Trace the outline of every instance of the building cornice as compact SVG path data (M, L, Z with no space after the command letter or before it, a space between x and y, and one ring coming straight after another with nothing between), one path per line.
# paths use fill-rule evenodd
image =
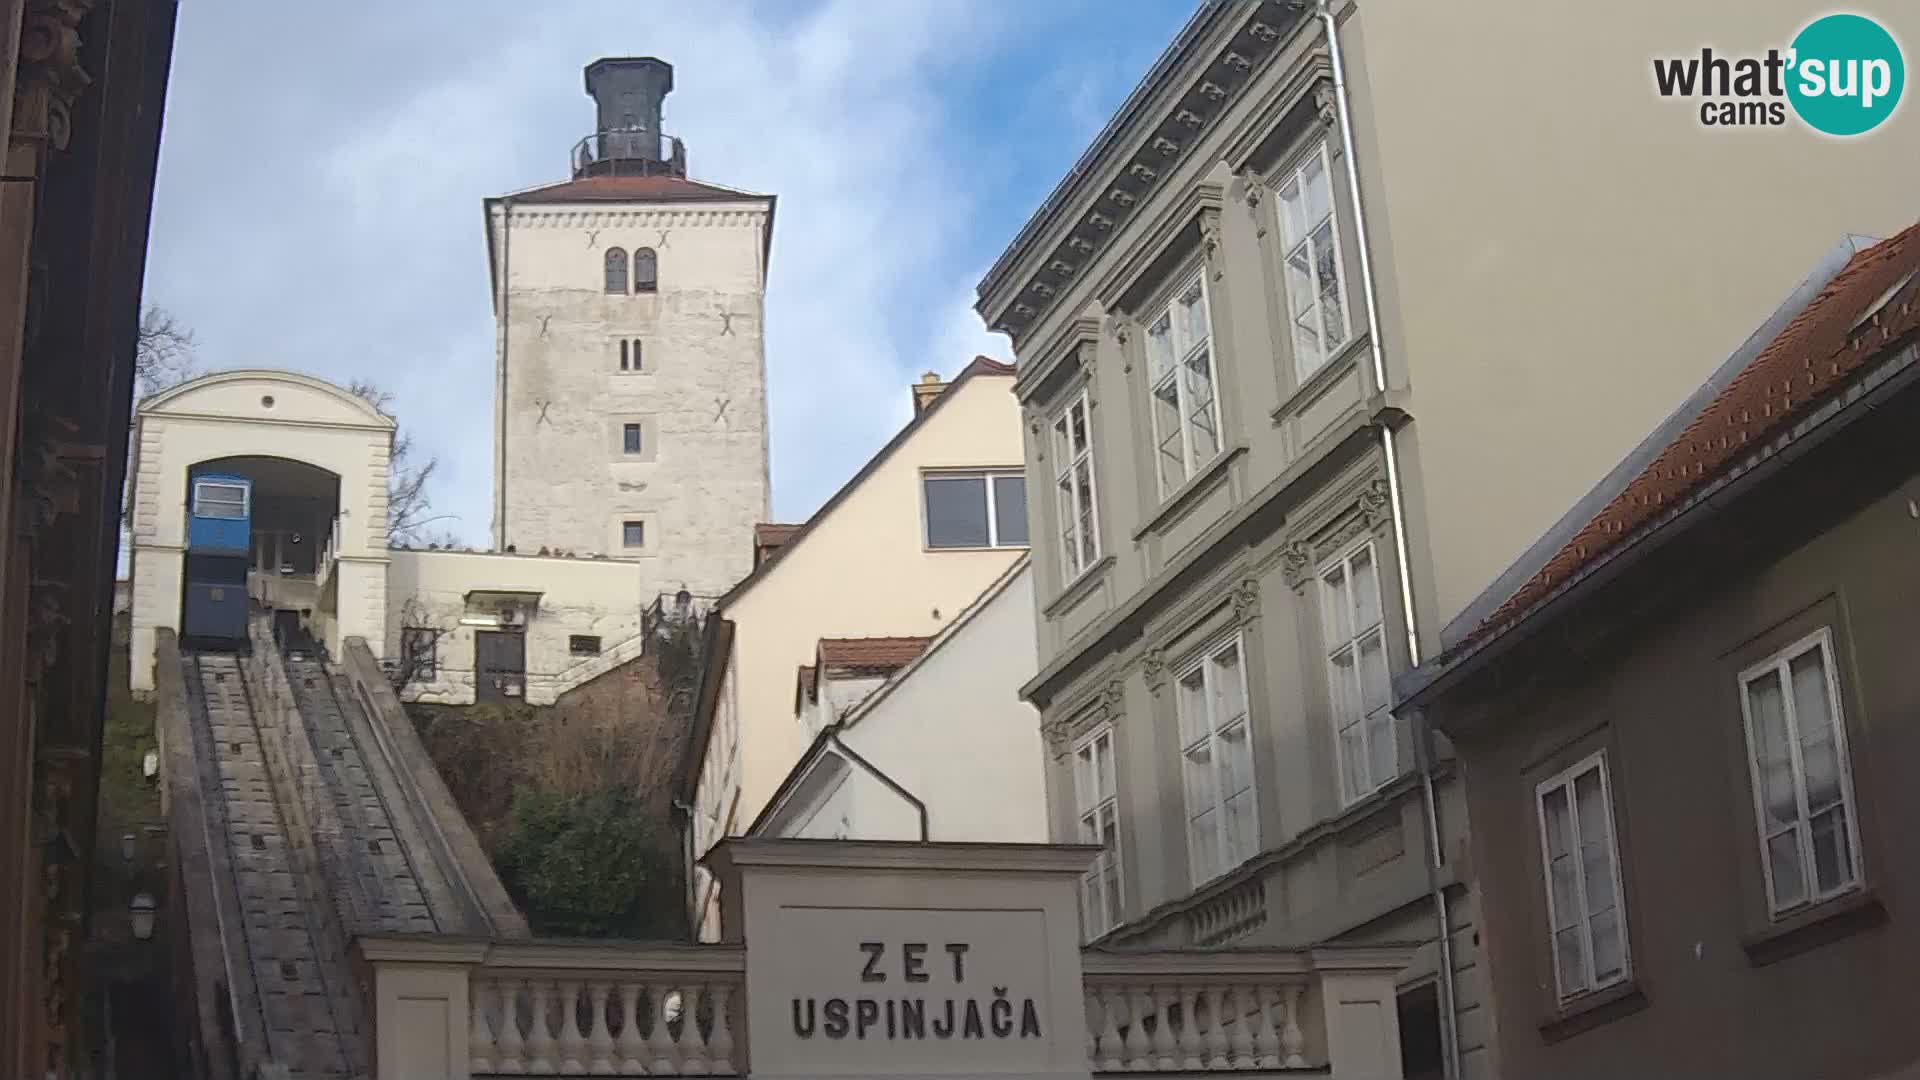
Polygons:
M1018 344L1078 274L1111 243L1116 232L1153 195L1288 40L1306 16L1305 0L1260 0L1256 3L1212 5L1198 16L1062 184L1036 214L979 286L977 309L991 330L1007 333Z

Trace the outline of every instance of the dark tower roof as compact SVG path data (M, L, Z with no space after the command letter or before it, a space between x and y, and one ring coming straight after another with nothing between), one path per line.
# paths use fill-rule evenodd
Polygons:
M584 69L585 88L596 104L595 132L575 146L573 169L575 177L612 174L685 176L684 148L678 139L666 140L661 123L664 98L673 88L673 67L654 56L598 59ZM663 141L671 144L663 150Z

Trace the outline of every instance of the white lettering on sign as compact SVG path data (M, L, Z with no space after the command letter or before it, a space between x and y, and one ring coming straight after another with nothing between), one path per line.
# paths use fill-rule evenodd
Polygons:
M1042 1038L1039 1012L1032 997L1021 997L1017 1005L1005 986L993 986L987 995L967 993L966 958L972 946L963 942L947 942L942 946L951 963L953 993L937 997L920 995L830 997L796 996L791 1001L793 1032L797 1038L914 1040L935 1039ZM899 977L904 984L927 984L934 978L927 969L929 942L909 942L899 945ZM858 945L865 962L860 962L859 977L864 984L889 982L887 943L867 941Z

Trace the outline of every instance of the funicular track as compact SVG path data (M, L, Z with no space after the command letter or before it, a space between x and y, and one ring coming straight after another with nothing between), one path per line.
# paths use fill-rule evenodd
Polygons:
M192 713L195 756L209 792L218 791L206 807L213 836L225 838L242 925L234 951L251 974L252 1000L235 1002L239 1009L258 1009L268 1057L301 1077L342 1077L365 1073L352 1059L358 1042L353 1022L340 1007L350 978L344 953L316 931L326 924L325 912L317 911L311 878L298 861L303 841L280 798L268 767L260 721L240 660L231 654L181 653L182 674Z

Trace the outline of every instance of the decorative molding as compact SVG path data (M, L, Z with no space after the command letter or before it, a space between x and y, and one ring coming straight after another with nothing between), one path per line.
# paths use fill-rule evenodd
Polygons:
M1218 282L1222 278L1224 269L1224 260L1221 256L1222 232L1219 212L1217 208L1207 208L1202 211L1199 217L1199 223L1204 251L1204 259L1210 268L1212 281Z
M1124 715L1125 685L1120 679L1111 679L1091 695L1080 700L1070 707L1063 708L1042 722L1041 728L1053 758L1057 759L1066 755L1073 742L1088 731L1102 724L1117 723Z
M1281 558L1283 562L1283 577L1289 587L1297 589L1301 587L1310 575L1314 560L1312 548L1305 541L1293 540L1286 543L1281 550Z
M1142 673L1148 688L1157 694L1164 685L1167 677L1167 666L1164 650L1157 646L1147 650L1140 659Z
M1322 82L1314 87L1314 100L1317 113L1322 124L1331 131L1335 127L1338 117L1338 108L1336 92L1330 83Z
M1358 494L1358 502L1360 518L1367 529L1373 529L1390 521L1390 506L1389 489L1386 479L1376 477Z
M1045 273L1046 261L1070 250L1081 256L1097 255L1115 234L1118 222L1159 195L1178 163L1196 151L1197 137L1225 114L1232 101L1256 81L1263 66L1279 54L1284 40L1299 33L1305 22L1304 5L1290 0L1256 0L1242 5L1225 5L1216 43L1205 52L1193 41L1194 51L1177 66L1184 76L1170 72L1155 90L1164 111L1138 113L1120 134L1105 137L1096 145L1094 167L1064 182L982 284L981 312L991 330L1010 334L1019 349L1023 337L1038 325L1049 303L1016 307L1016 300L1033 296L1029 286L1034 277ZM1061 225L1042 225L1042 219L1057 215Z
M74 101L93 81L80 64L81 39L77 28L95 5L95 0L29 0L19 31L18 63L10 140L15 143L39 145L47 149L66 150L71 133L71 111Z
M1103 690L1103 706L1108 712L1110 720L1124 715L1125 691L1125 683L1119 679L1109 680Z
M1259 583L1257 578L1251 576L1244 579L1230 591L1231 600L1236 624L1242 626L1248 625L1260 617L1259 597Z

